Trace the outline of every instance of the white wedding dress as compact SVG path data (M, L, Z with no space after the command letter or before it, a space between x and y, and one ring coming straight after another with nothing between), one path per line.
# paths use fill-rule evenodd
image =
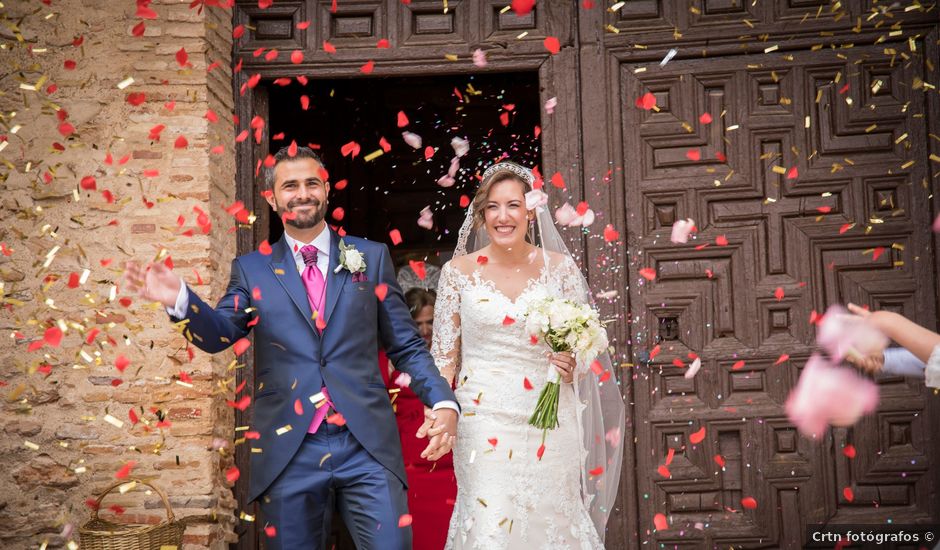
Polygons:
M462 409L453 456L458 490L445 549L603 549L603 545L581 496L581 458L574 391L570 383L560 386L559 427L548 432L543 457L536 456L542 441L542 431L527 424L548 376L548 347L542 342L533 343L525 330L525 313L530 302L550 294L578 301L581 277L575 262L564 256L557 265L543 269L539 278L530 280L515 302L498 290L494 283L483 278L478 269L468 275L449 263L443 268L438 288L432 352L443 375L457 377L456 394Z

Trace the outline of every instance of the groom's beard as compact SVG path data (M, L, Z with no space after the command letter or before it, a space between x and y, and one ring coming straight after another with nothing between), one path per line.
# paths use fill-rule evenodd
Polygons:
M291 201L287 203L287 208L284 208L275 201L278 216L287 224L299 229L308 229L316 226L325 219L326 205L314 198L305 202L295 201ZM306 205L310 205L314 207L310 212L292 212L296 215L291 219L285 219L285 214L297 207Z

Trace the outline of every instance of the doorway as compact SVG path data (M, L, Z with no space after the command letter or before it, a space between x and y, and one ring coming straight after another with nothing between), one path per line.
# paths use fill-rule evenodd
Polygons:
M388 244L397 271L409 269L409 261L424 262L429 266L441 267L451 257L466 210L486 166L503 157L529 167L541 165L540 93L538 71L463 75L314 80L280 79L262 82L256 92L260 100L253 114L263 117L267 111L267 126L261 148L272 154L293 142L313 148L325 163L331 184L326 222L343 232ZM263 205L255 210L264 238L273 243L283 236L282 222ZM329 546L340 550L356 548L335 508ZM244 523L239 526L239 548L263 548L263 529ZM469 149L461 156L452 183L440 179L447 175L463 141ZM236 452L236 462L243 473L248 471L248 454ZM250 425L250 408L237 419L238 425ZM236 490L240 509L246 509L244 490ZM255 177L254 197L260 195L262 180ZM424 209L431 211L422 224L417 223Z

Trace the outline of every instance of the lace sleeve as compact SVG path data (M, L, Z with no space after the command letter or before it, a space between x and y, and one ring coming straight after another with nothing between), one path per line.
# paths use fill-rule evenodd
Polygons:
M559 261L559 265L553 270L558 281L563 298L570 300L576 303L590 303L591 301L589 290L585 285L583 276L578 266L570 256L564 255Z
M437 289L436 303L434 313L434 326L431 352L436 365L443 376L453 385L459 371L461 347L460 316L460 287L457 269L449 261L442 269Z

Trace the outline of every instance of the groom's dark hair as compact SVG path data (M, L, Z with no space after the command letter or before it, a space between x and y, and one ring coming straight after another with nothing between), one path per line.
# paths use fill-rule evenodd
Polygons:
M315 160L326 171L326 166L317 154L311 148L304 146L298 146L294 155L290 155L289 146L284 146L274 154L274 162L270 167L264 166L263 171L265 189L273 189L275 182L275 170L278 164L284 161L292 161L307 158Z

